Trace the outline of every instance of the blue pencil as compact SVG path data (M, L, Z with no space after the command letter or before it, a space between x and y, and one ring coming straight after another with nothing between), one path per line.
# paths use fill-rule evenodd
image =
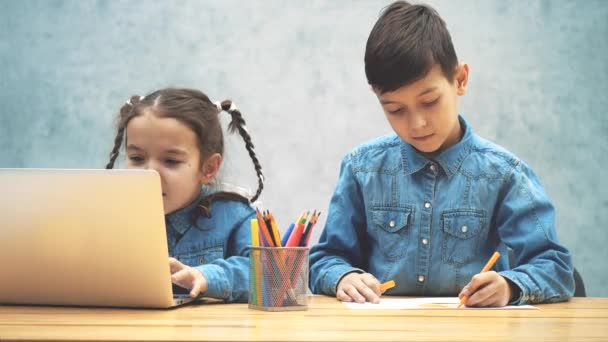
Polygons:
M281 245L284 246L285 246L295 226L295 224L293 223L291 223L286 232L283 236L281 241Z

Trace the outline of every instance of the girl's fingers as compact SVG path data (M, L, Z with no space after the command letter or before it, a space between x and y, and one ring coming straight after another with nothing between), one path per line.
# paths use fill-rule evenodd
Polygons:
M176 284L183 287L190 289L192 288L192 277L188 269L183 269L171 275L171 281Z
M170 273L172 274L177 272L185 267L185 265L181 263L181 262L174 258L170 257L169 260Z

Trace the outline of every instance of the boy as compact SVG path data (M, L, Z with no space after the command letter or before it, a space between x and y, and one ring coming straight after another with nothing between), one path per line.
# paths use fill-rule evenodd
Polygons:
M554 208L533 171L523 162L506 150L476 135L463 117L458 115L458 97L465 94L469 71L468 64L459 64L446 25L434 10L426 6L397 1L386 9L373 27L367 42L365 57L365 68L367 79L378 99L395 134L379 138L356 148L344 158L335 192L331 201L326 225L319 242L310 252L312 292L334 295L341 301L379 302L381 281L395 280L397 285L389 293L395 295L436 296L467 296L466 305L485 307L563 301L572 296L574 284L571 258L566 248L558 243L554 225ZM493 271L477 274L495 250L503 253ZM513 249L515 265L508 265L507 248Z

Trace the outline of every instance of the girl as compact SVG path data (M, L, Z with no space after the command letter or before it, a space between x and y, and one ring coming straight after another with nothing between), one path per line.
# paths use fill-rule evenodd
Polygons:
M173 283L189 290L192 297L202 294L207 297L223 299L229 302L246 302L248 297L248 246L250 242L250 219L255 218L255 212L249 204L258 198L263 188L262 170L241 113L229 99L220 103L212 103L206 95L197 90L168 88L156 91L146 96L132 96L120 110L116 137L106 169L113 168L124 139L128 168L154 169L160 174L167 233L171 279ZM211 186L221 166L224 146L222 130L218 116L225 111L233 117L228 127L230 132L238 131L253 162L258 178L258 188L251 200L235 193L213 191Z

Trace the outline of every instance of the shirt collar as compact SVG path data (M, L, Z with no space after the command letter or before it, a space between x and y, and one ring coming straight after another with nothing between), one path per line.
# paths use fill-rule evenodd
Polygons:
M458 170L464 160L470 153L473 142L473 134L471 128L463 117L459 116L459 121L463 131L463 135L459 142L443 151L437 156L433 158L446 173L451 178ZM404 141L401 148L405 174L411 174L417 172L426 167L432 160L426 157L409 144Z
M209 191L207 187L203 186L199 194L195 200L187 206L172 213L164 216L166 220L175 231L180 234L184 234L189 228L192 224L195 210L199 210L198 205L200 201L203 197L207 196Z

